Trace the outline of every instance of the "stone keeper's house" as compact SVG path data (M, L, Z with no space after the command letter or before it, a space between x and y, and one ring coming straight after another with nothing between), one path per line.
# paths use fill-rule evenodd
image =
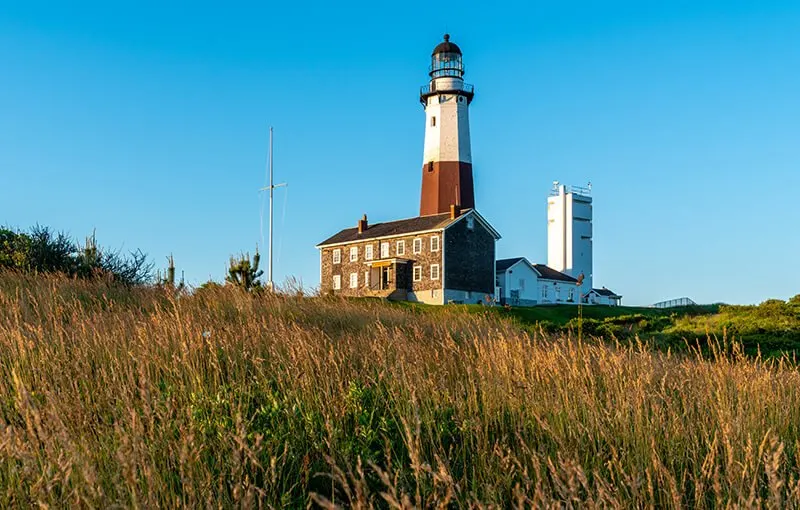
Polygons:
M462 210L452 205L449 212L369 225L365 215L356 227L342 230L317 246L320 251L321 293L353 297L370 296L435 304L480 302L495 294L495 242L501 237L475 209Z

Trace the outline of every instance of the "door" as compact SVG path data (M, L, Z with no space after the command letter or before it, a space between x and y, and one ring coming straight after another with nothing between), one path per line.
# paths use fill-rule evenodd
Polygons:
M390 268L391 267L388 266L380 268L380 286L381 290L388 289L390 284Z

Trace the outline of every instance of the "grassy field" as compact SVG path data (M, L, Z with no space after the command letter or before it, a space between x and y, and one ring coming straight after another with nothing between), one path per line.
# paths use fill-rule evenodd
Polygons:
M709 352L709 345L724 339L733 340L740 344L744 352L751 355L779 356L800 354L800 296L788 301L769 300L757 306L727 305L698 305L689 307L665 309L637 307L584 306L582 320L578 319L579 310L576 306L549 306L502 308L493 308L488 312L511 320L520 328L532 333L539 332L560 335L576 335L579 329L585 334L625 343L647 341L649 345L664 350L685 351L698 346ZM451 312L440 307L415 304L398 304L417 313L434 314ZM479 305L457 305L465 313L486 314L487 308Z
M0 275L0 506L187 507L452 507L479 504L507 507L783 507L800 505L800 372L788 359L746 356L725 341L709 355L667 352L642 344L585 339L526 326L511 312L454 307L431 311L377 302L244 294L231 288L210 289L188 297L156 289L132 289L62 279ZM688 331L711 314L673 320Z

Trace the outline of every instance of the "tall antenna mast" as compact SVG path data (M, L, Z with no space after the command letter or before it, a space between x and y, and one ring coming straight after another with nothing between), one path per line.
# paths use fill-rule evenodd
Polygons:
M269 179L269 186L260 189L260 191L269 190L269 220L268 255L268 274L267 289L270 291L274 290L273 273L273 213L274 209L273 204L273 199L274 189L278 187L286 187L287 183L274 184L273 177L273 127L269 128L269 153L268 157Z

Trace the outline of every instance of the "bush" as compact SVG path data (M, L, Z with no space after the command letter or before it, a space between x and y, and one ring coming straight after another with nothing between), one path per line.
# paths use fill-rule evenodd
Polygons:
M107 278L126 285L140 285L151 282L153 265L144 253L138 250L125 255L109 250L98 248L94 235L86 239L86 244L82 247L63 232L55 233L51 229L37 225L31 228L29 232L19 232L6 228L0 228L0 270L11 270L26 273L61 273L71 277L88 278Z

